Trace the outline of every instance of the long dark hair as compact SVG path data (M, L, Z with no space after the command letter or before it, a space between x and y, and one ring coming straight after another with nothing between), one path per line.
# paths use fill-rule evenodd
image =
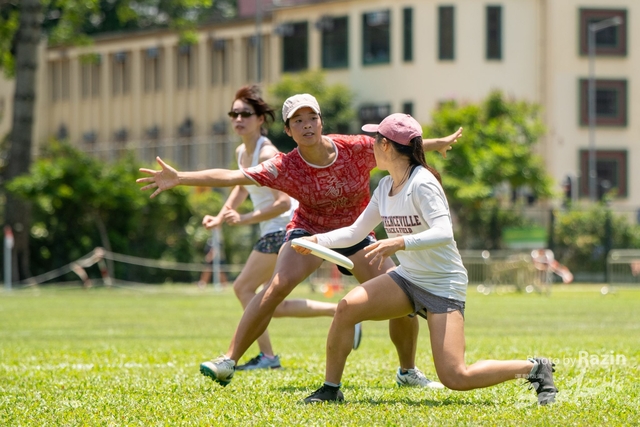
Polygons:
M242 87L236 92L234 100L240 100L252 106L257 116L261 116L265 118L265 123L272 123L275 119L275 112L262 98L260 88L256 85L248 85ZM261 127L261 135L266 136L267 132L266 128L263 124Z
M442 186L441 176L437 170L427 164L423 147L423 140L421 136L416 137L411 140L409 145L400 144L378 133L376 138L378 143L383 137L387 139L399 154L408 158L411 166L418 165L422 166L431 172L436 178Z

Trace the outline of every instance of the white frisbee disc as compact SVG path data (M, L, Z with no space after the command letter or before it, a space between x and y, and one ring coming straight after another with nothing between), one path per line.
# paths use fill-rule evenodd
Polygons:
M345 256L333 250L312 242L308 240L300 238L296 238L291 241L292 245L306 248L311 250L311 254L345 268L351 270L354 266L353 262Z

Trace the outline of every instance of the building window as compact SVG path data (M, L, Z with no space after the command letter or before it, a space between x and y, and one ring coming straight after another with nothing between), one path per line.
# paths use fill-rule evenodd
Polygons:
M112 92L114 96L125 95L129 93L130 87L130 79L129 72L130 74L129 58L127 52L119 52L113 55L112 66Z
M390 10L379 11L363 14L363 35L362 39L363 47L363 65L389 63L391 58L390 53Z
M404 8L403 11L403 58L405 62L413 61L413 8Z
M53 61L49 63L49 72L51 87L51 101L55 103L62 100L68 100L70 95L70 90L69 86L70 82L69 69L69 61L65 59L66 60Z
M402 105L402 113L412 115L413 117L414 106L413 102L409 101L410 102L404 102Z
M101 59L100 55L90 55L85 58L81 58L81 95L83 99L99 97L100 91L100 71Z
M308 22L301 22L299 23L291 23L282 25L279 29L279 33L283 35L282 44L283 50L282 54L283 60L282 72L294 72L308 69Z
M486 11L486 58L490 60L502 60L502 6L487 6Z
M454 43L454 6L440 6L438 9L438 33L439 37L438 56L439 60L452 60L455 58Z
M245 50L244 48L245 56L245 80L258 82L259 81L257 73L257 47L258 41L256 35L252 35L244 39Z
M596 150L596 190L599 200L605 192L606 193L611 190L615 190L616 197L628 197L628 187L627 183L628 175L627 151L621 150ZM581 176L579 189L581 197L589 197L589 150L580 150L580 162Z
M348 23L348 17L334 17L324 16L316 23L316 27L321 31L322 39L322 67L326 69L347 68L349 64L348 58L349 50Z
M595 124L598 126L627 126L627 80L611 80L597 79L595 82ZM589 101L588 79L580 79L580 124L584 126L589 126L589 110L588 99Z
M365 104L360 107L358 113L360 121L360 126L370 123L378 123L381 121L391 113L391 108L390 104Z
M228 83L229 73L228 67L230 60L228 52L229 52L229 46L230 42L227 40L221 39L217 39L211 41L211 61L210 65L211 77L211 85L224 85Z
M590 24L615 17L621 18L622 22L620 25L609 27L596 32L595 37L595 55L627 56L627 14L626 10L599 9L580 9L580 55L588 55L588 26Z
M195 77L194 72L195 70L193 46L189 45L180 45L177 49L177 84L177 89L184 89L193 88L195 81Z
M144 57L143 68L144 83L143 85L145 93L156 92L162 90L162 77L161 50L158 48L148 48Z

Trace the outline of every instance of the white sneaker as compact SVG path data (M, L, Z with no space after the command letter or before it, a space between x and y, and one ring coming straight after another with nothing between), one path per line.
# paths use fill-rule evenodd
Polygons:
M354 340L353 345L353 350L358 349L359 346L362 338L362 324L358 322L355 326Z
M228 385L233 377L235 372L235 362L225 356L221 356L210 361L204 362L200 365L200 372L204 375L209 377L223 386Z
M401 368L398 368L396 379L398 386L402 386L423 387L434 389L443 389L444 385L438 382L430 380L417 368L410 369L405 373L403 375Z

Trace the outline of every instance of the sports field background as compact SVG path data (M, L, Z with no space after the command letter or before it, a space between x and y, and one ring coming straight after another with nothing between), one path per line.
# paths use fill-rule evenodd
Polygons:
M470 287L466 313L467 363L490 358L502 359L544 355L557 361L556 383L560 391L556 404L539 408L534 393L520 380L485 389L463 392L399 388L395 384L396 354L388 338L386 322L365 322L362 346L350 356L343 381L346 404L303 405L299 402L322 383L325 357L324 346L330 319L275 319L270 326L271 338L285 368L277 371L240 372L226 389L199 374L198 364L225 351L242 310L229 287L220 292L191 285L94 288L51 286L0 293L0 426L37 425L168 425L412 425L639 425L640 289L621 289L603 296L599 286L555 285L551 295L508 293L483 296ZM435 378L426 323L422 320L417 364L429 377ZM322 294L310 293L309 286L300 285L292 296L326 299ZM251 358L257 351L254 346L246 356Z

